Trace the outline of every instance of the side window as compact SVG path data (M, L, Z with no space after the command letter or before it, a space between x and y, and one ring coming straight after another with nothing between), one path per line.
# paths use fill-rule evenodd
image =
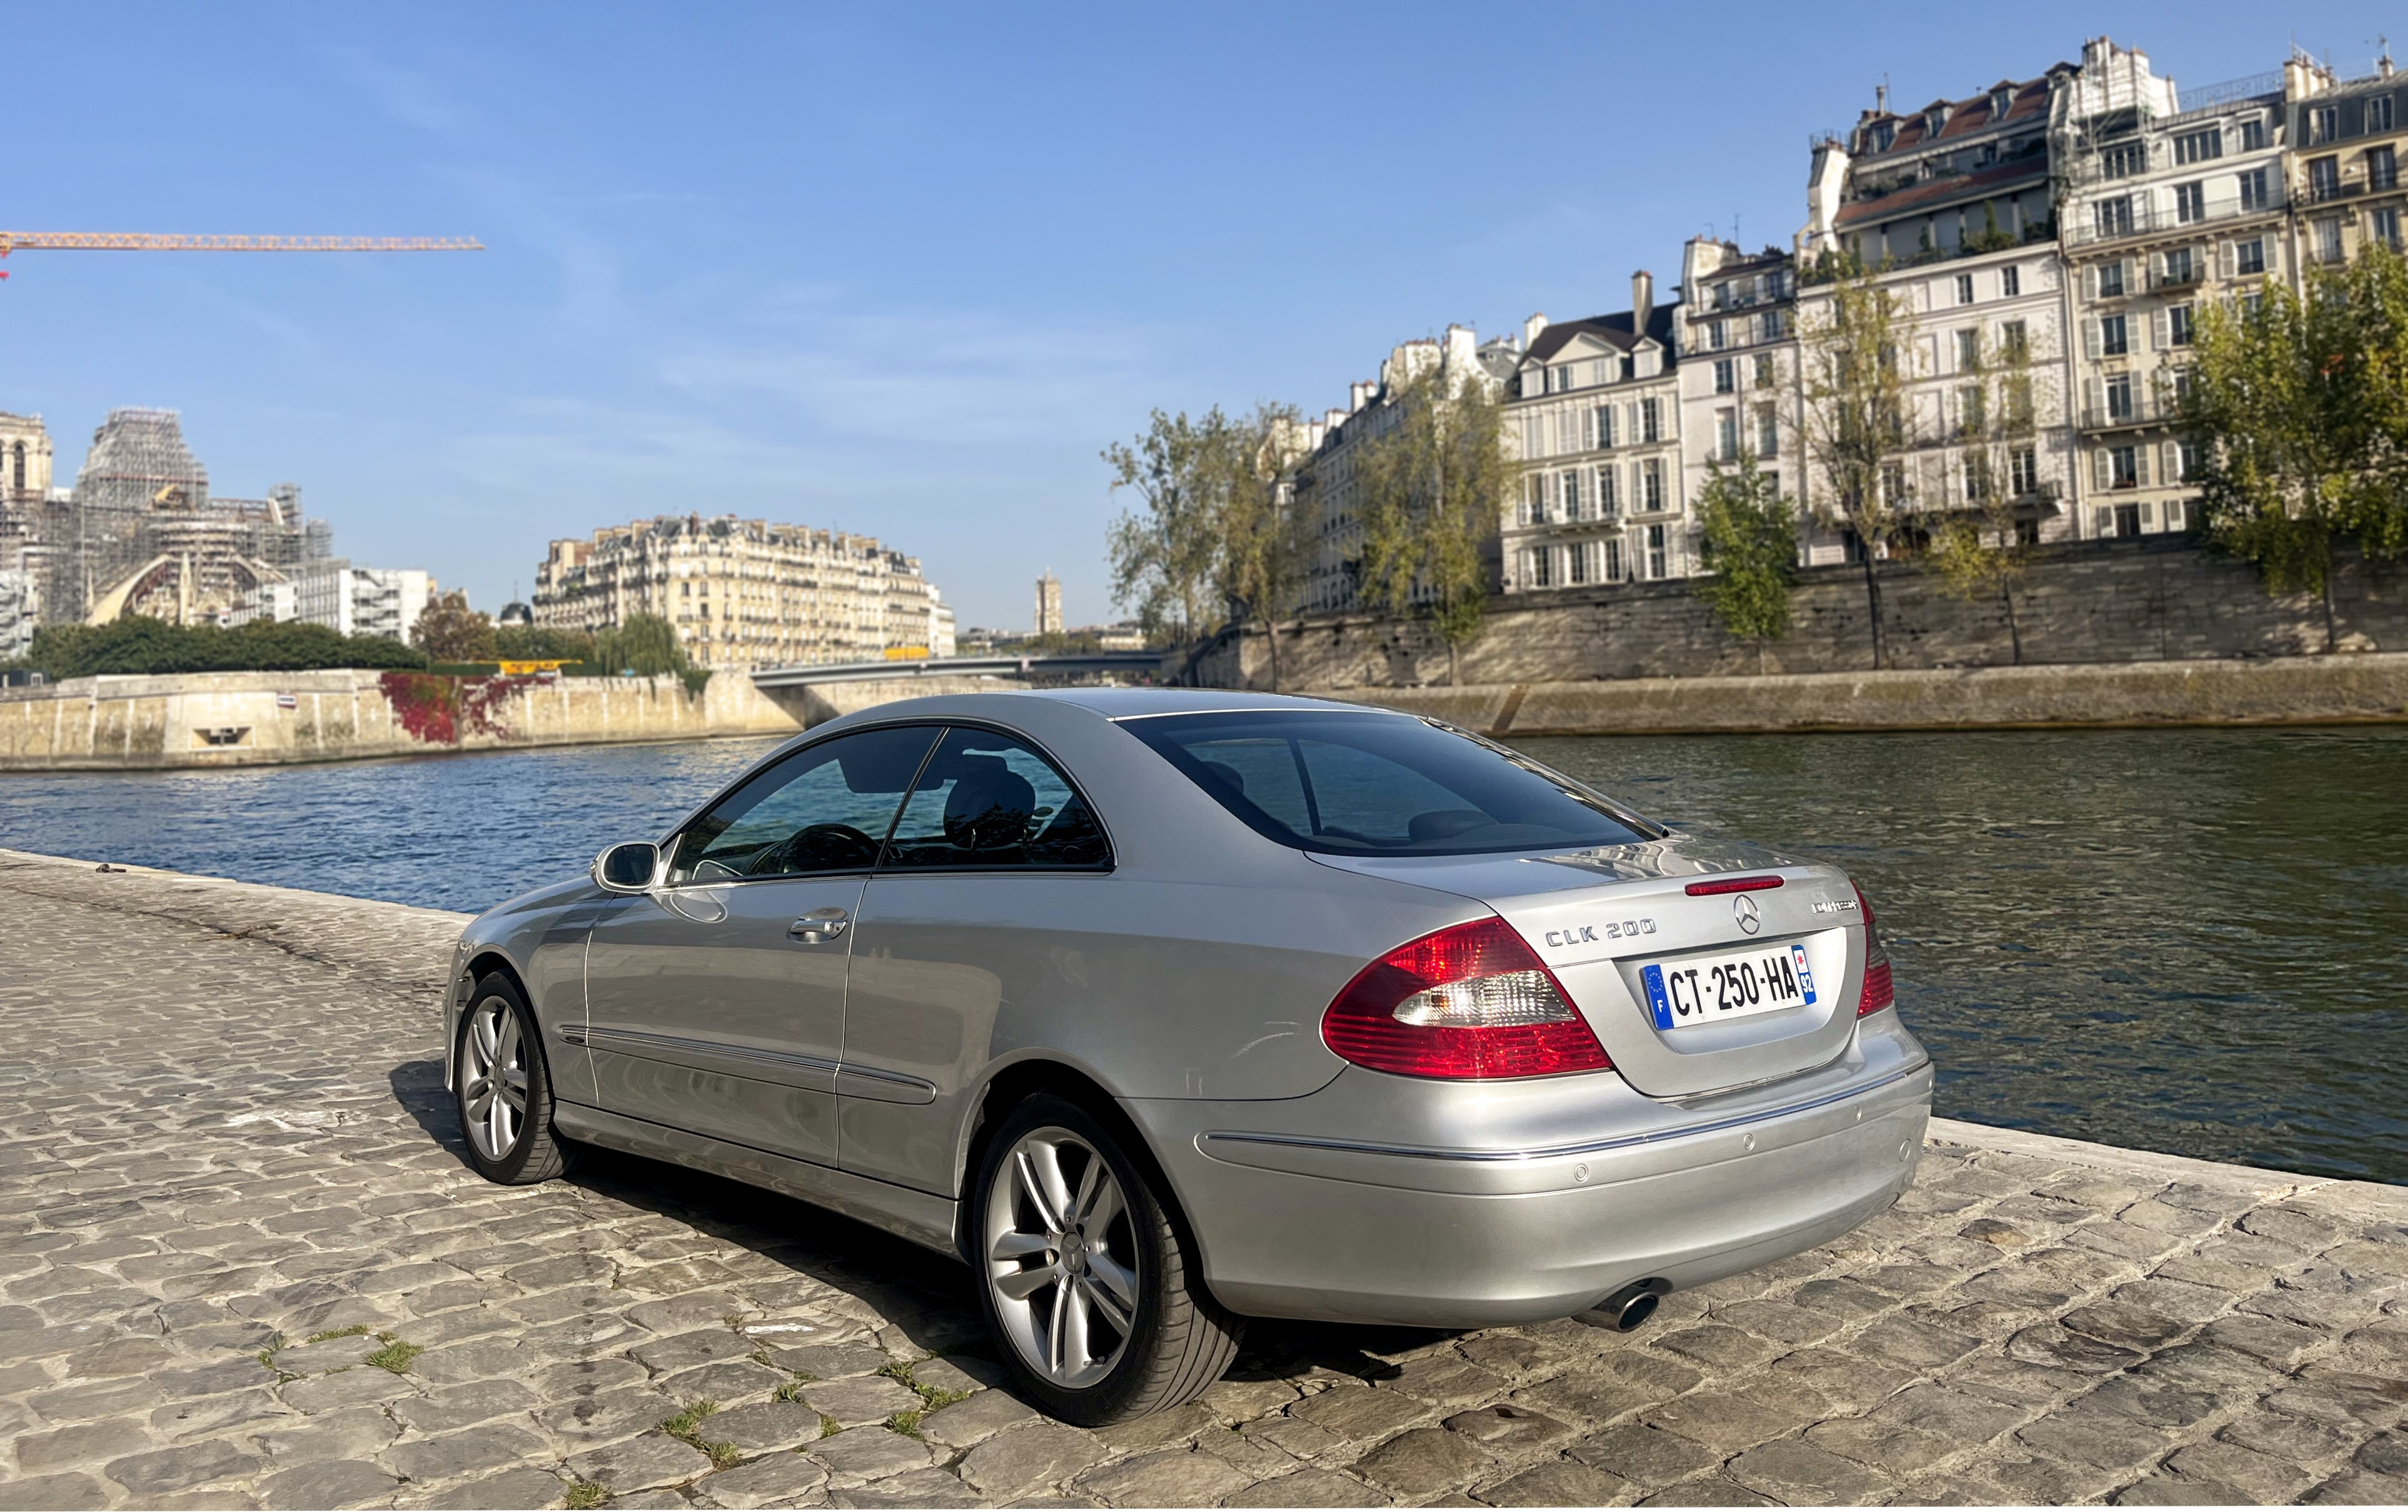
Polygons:
M1029 868L1094 869L1111 865L1110 847L1087 802L1049 760L1014 737L958 727L947 731L912 792L888 842L882 868L901 870Z
M919 726L865 731L810 746L757 773L728 795L679 836L667 879L672 885L867 870L872 866L903 797L938 734L938 727Z

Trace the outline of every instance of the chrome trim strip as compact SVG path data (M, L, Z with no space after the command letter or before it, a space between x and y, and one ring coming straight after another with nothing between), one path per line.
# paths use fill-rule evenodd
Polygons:
M595 1047L609 1048L608 1042L620 1042L632 1050L652 1048L714 1056L830 1073L838 1071L838 1062L828 1058L715 1042L617 1029L588 1027L584 1031L586 1042Z
M1928 1068L1928 1058L1871 1082L1776 1108L1716 1120L1594 1142L1528 1150L1500 1151L1461 1151L1351 1142L1300 1136L1211 1130L1198 1136L1200 1142L1243 1143L1321 1149L1345 1153L1469 1162L1519 1162L1586 1155L1723 1130L1810 1111L1844 1102L1892 1085Z
M559 1028L558 1032L564 1042L573 1045L585 1046L588 1043L588 1031L584 1025L566 1025Z
M845 1075L870 1079L934 1092L937 1084L924 1079L882 1069L847 1062L838 1067Z

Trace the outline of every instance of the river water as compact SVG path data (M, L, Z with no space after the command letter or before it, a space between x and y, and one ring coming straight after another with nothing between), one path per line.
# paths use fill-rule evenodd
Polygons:
M1531 753L1681 826L1752 839L1847 867L1871 897L1896 966L1899 1006L1940 1062L1939 1111L1950 1116L2138 1147L2343 1176L2408 1183L2408 729L2300 729L1527 740ZM474 912L524 888L577 873L607 842L654 836L775 742L753 740L537 751L305 768L122 775L0 775L0 845Z

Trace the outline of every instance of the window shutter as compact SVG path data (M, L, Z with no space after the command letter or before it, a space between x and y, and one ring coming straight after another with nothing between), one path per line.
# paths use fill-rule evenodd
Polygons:
M2098 268L2094 266L2086 266L2082 269L2083 290L2083 296L2086 302L2094 301L2098 298Z
M2150 482L2148 456L2149 449L2144 446L2134 448L2135 482L2138 486L2146 487Z
M1584 410L1579 416L1582 435L1582 450L1593 450L1596 443L1593 416L1590 411Z
M2111 464L2108 451L2104 448L2094 450L2094 486L2102 491L2109 489L2112 485Z
M2153 350L2164 350L2169 344L2169 314L2167 310L2161 307L2152 311L2151 319L2151 344Z
M2234 243L2229 239L2219 243L2218 257L2219 277L2229 280L2235 276L2236 257Z
M2182 472L2179 443L2172 441L2164 442L2161 450L2162 463L2161 477L2169 483L2182 481Z
M2270 235L2262 238L2263 256L2266 273L2271 274L2279 272L2281 264L2281 248L2283 244L2280 238Z
M2092 359L2100 358L2101 352L2101 322L2096 318L2085 317L2083 323L2085 355Z

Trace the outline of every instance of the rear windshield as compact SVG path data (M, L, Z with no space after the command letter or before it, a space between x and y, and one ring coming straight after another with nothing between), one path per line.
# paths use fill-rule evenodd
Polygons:
M1419 718L1374 713L1240 712L1128 719L1121 726L1153 747L1238 817L1272 840L1299 848L1335 854L1435 855L1619 844L1659 837L1661 831L1559 774L1506 749Z

